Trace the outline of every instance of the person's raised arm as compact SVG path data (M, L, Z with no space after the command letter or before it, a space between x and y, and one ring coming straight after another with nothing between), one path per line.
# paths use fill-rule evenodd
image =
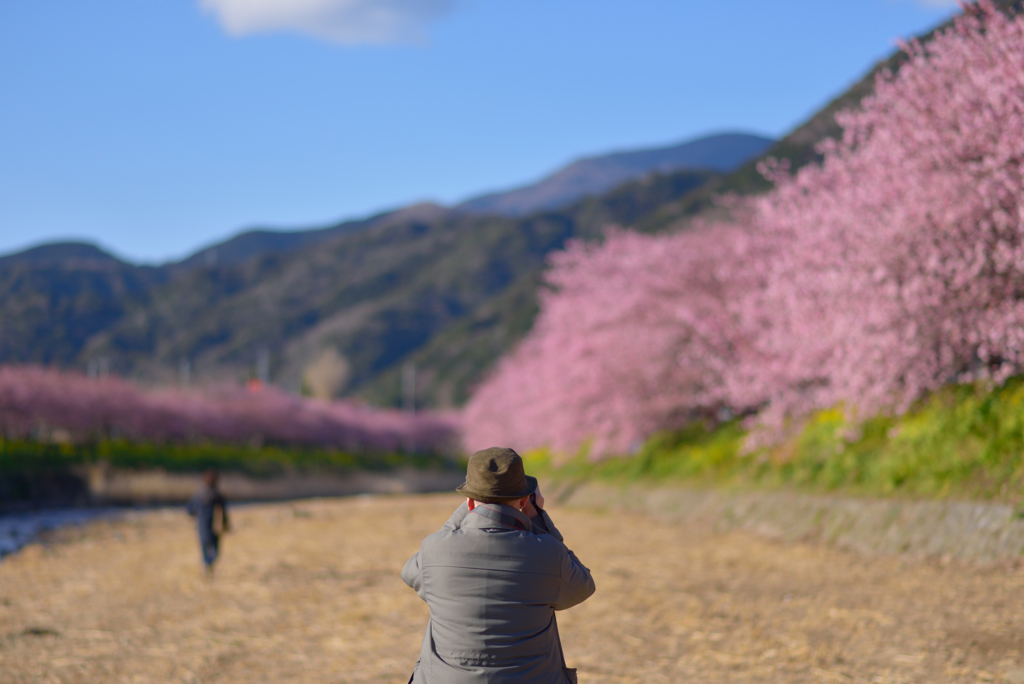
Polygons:
M595 592L596 587L589 569L581 563L572 551L564 546L563 538L544 509L544 498L538 485L536 491L526 502L521 509L530 519L538 533L546 533L563 543L564 553L561 566L561 585L558 597L553 607L557 610L563 610L578 604L590 597Z
M529 517L534 527L535 532L549 534L558 540L563 542L563 537L554 524L549 515L544 509L545 500L538 485L536 490L521 510L525 514Z
M421 587L421 551L417 551L405 564L401 572L401 577L404 582L418 593Z
M595 593L596 586L588 568L581 563L572 551L566 548L566 552L562 560L561 575L561 585L556 601L553 606L555 610L563 610L579 604Z

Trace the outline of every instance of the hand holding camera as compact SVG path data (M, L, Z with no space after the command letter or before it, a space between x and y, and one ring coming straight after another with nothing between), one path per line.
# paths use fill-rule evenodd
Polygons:
M526 503L520 510L529 517L532 518L539 516L541 510L543 510L545 500L538 485L535 491L529 497Z

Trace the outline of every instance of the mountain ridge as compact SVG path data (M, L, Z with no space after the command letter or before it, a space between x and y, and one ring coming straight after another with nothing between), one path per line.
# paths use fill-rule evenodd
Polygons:
M248 229L198 250L181 260L166 265L174 270L213 263L237 263L267 252L283 253L348 232L361 230L384 223L414 218L429 220L441 218L453 210L434 203L422 202L371 215L365 218L346 219L322 228L292 230L271 228L258 228Z
M266 253L283 253L345 233L369 228L389 222L398 222L411 218L419 220L439 220L457 213L496 214L508 216L521 216L569 205L585 196L600 194L619 185L651 173L666 173L683 170L732 171L754 153L775 141L763 136L745 133L722 133L686 139L680 143L587 156L564 165L538 182L525 186L479 195L449 207L430 202L419 202L361 217L345 219L320 227L292 229L257 227L242 230L194 251L183 258L151 266L176 272L201 265L237 263ZM126 263L91 243L82 241L44 243L0 256L0 265L8 258L32 258L36 252L57 258L65 249L67 256L79 252L84 256L87 245L95 250L97 259L102 254ZM545 191L547 199L541 203L520 200L524 192L542 185L553 178L561 182L568 177L570 186ZM497 200L504 208L493 212L486 208Z
M577 159L535 182L508 190L495 191L474 197L455 205L455 209L476 213L495 213L508 216L522 216L533 212L556 209L588 195L602 194L620 184L650 173L666 173L683 170L709 170L721 173L733 171L751 158L757 156L777 141L763 136L745 133L729 132L692 138L673 145L612 152Z
M90 262L97 264L125 264L129 263L113 255L92 242L87 241L70 240L64 241L45 242L31 247L4 255L0 255L0 266L9 265L16 263L33 263L38 264L69 261Z

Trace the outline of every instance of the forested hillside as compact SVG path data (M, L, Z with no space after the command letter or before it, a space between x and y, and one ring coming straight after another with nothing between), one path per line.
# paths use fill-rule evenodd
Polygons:
M417 405L448 406L462 402L482 371L529 328L535 308L535 288L547 254L573 237L596 238L607 224L632 224L714 177L705 171L651 176L561 210L518 219L471 215L429 206L396 212L356 225L346 224L308 236L252 232L176 265L140 269L87 246L59 246L14 256L0 265L5 286L0 292L5 324L0 332L7 362L41 362L83 368L92 366L156 384L237 382L256 375L262 362L271 382L319 396L360 396L373 403L395 405L401 401L400 368L409 360L417 365Z
M0 258L0 360L7 362L50 364L65 366L83 363L81 352L86 340L106 329L125 316L146 306L151 292L167 280L167 274L158 269L135 266L121 261L90 245L64 244L36 248L11 256Z

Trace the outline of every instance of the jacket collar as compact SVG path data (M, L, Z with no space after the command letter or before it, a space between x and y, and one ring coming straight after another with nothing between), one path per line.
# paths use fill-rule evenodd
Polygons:
M478 503L474 509L467 515L464 521L464 526L486 529L495 529L518 530L532 532L533 527L529 518L518 509L508 505L493 503Z

